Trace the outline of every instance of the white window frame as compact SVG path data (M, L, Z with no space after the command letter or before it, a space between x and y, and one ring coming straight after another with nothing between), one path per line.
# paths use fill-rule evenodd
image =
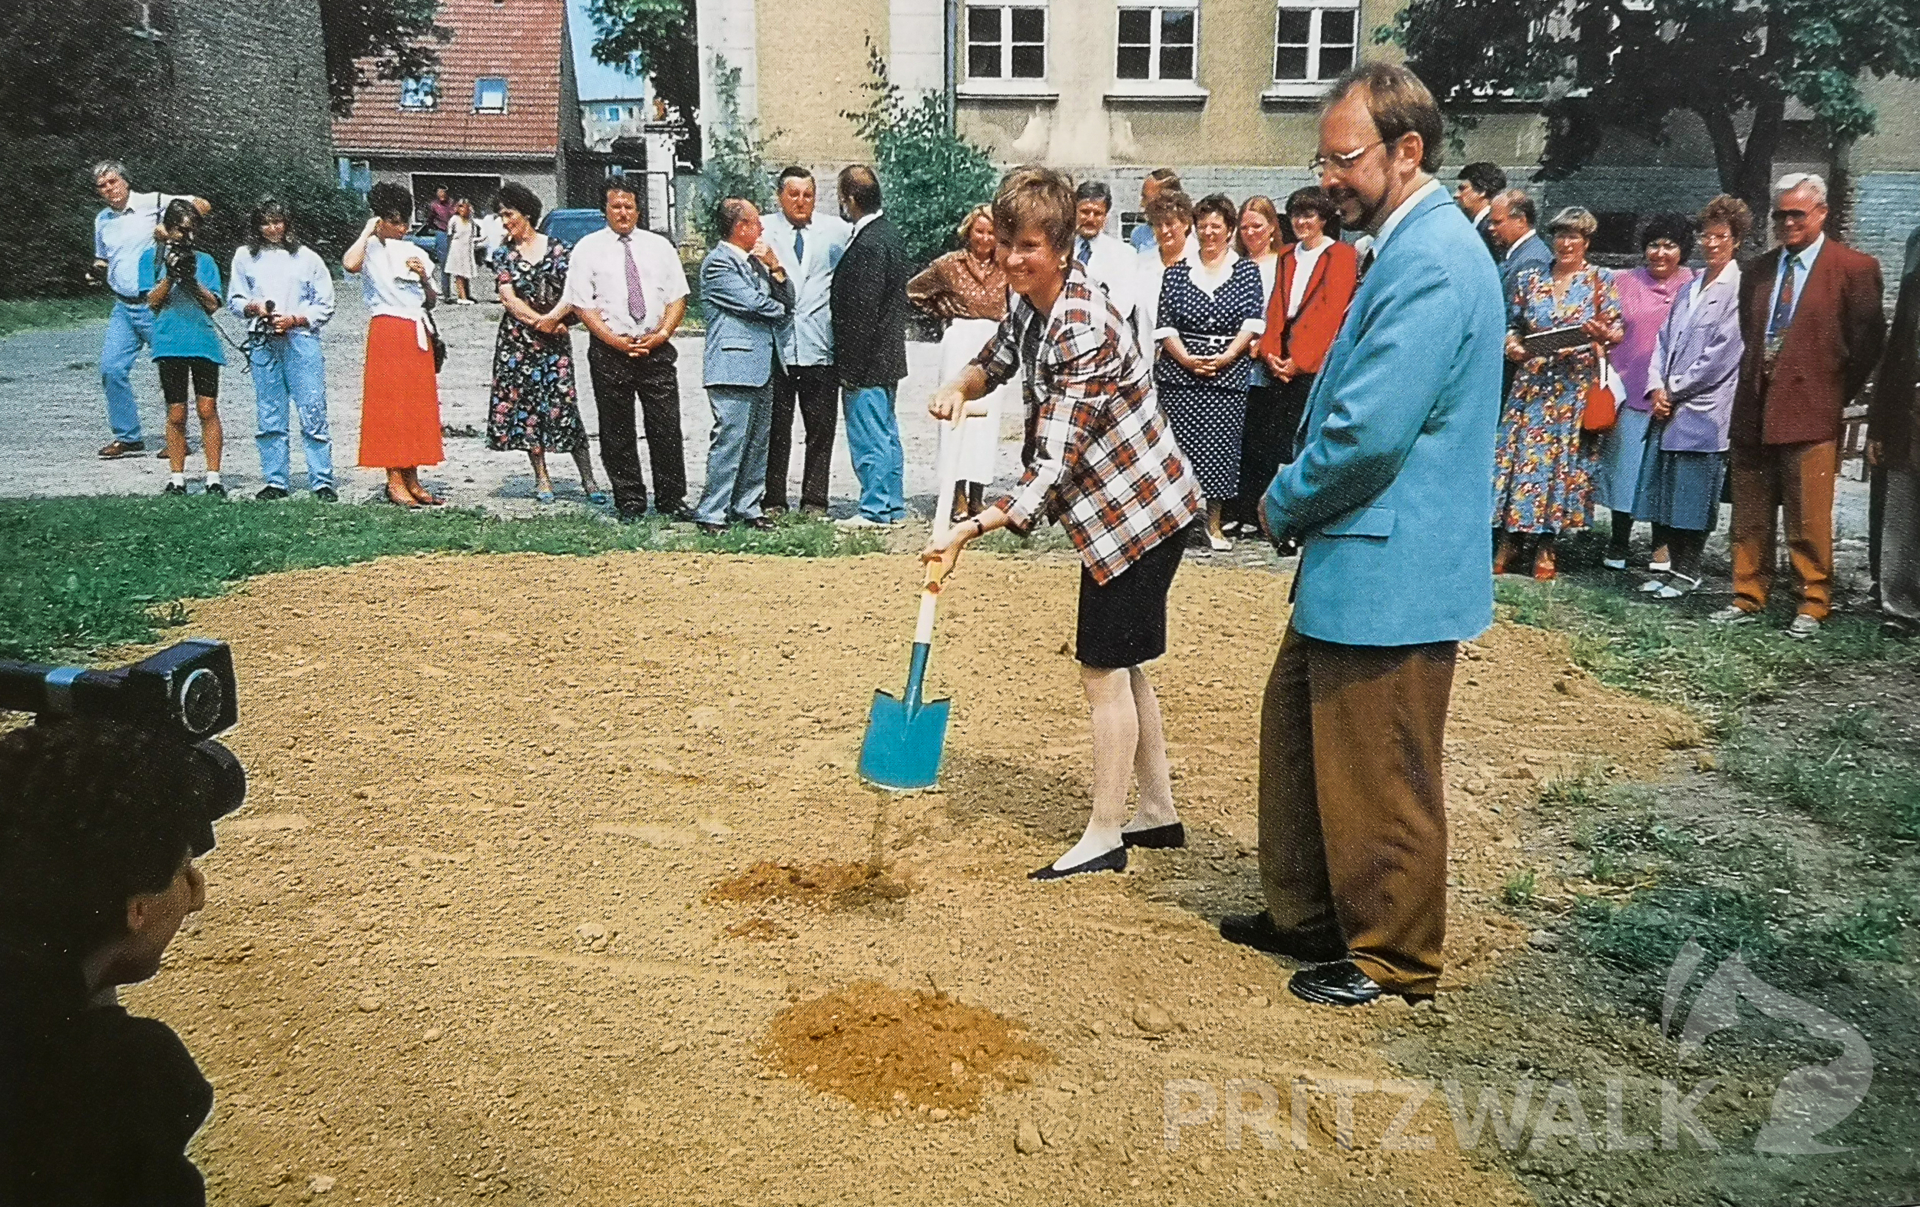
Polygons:
M134 6L138 18L137 23L128 27L128 32L134 37L149 41L163 41L166 37L168 0L136 0Z
M427 112L437 110L440 97L436 73L429 72L421 76L402 79L399 83L399 107L406 111Z
M475 79L472 97L472 112L486 115L506 114L509 110L510 93L508 76L482 76ZM500 102L497 106L482 105L482 88L494 81L498 81Z
M962 87L964 92L976 94L1052 95L1047 86L1052 64L1050 44L1053 29L1049 3L1029 0L1001 0L997 2L965 3L961 16L965 72ZM1002 13L999 47L1003 74L996 76L977 76L972 73L972 50L978 44L971 35L971 12L984 9L995 9ZM1039 45L1043 67L1039 76L1012 76L1014 47L1033 47L1031 42L1015 42L1013 35L1013 12L1022 9L1032 9L1041 12L1043 24L1042 37Z
M1117 91L1139 86L1153 87L1167 85L1191 88L1198 83L1200 32L1200 12L1197 0L1161 0L1155 3L1120 3L1116 17L1115 58L1115 86ZM1119 15L1130 11L1150 13L1148 52L1148 75L1140 78L1124 78L1119 75ZM1191 51L1190 74L1180 77L1165 77L1161 75L1162 33L1162 14L1171 11L1183 11L1192 14L1193 41L1188 45Z
M1343 47L1351 45L1353 51L1350 62L1359 62L1362 37L1359 0L1277 0L1270 52L1271 59L1277 60L1281 45L1280 36L1282 15L1289 12L1306 12L1311 15L1307 43L1307 78L1282 80L1275 75L1263 97L1267 99L1318 97L1340 73L1324 71L1320 57L1327 45L1323 36L1324 15L1331 11L1353 13L1353 42L1337 44ZM1271 69L1278 71L1274 61Z

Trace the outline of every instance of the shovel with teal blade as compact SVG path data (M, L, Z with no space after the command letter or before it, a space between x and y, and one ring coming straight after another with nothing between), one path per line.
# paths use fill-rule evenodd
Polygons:
M937 782L951 706L950 698L930 701L922 699L940 585L930 568L920 594L920 606L905 691L901 698L876 689L858 766L861 777L878 787L899 792L931 787ZM934 507L934 532L939 539L949 531L960 440L958 428L965 418L988 414L985 404L971 403L952 421L955 430L946 434L938 461L938 484Z

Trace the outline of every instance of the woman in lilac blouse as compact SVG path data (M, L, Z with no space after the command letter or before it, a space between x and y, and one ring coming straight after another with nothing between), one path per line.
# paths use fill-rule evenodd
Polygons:
M1626 336L1609 357L1625 388L1616 425L1603 435L1600 460L1594 476L1595 504L1611 511L1611 536L1602 564L1613 570L1626 569L1642 458L1651 419L1648 372L1659 333L1676 299L1694 278L1691 270L1682 266L1693 249L1693 226L1685 216L1674 213L1655 214L1642 230L1643 267L1616 275ZM1665 570L1669 553L1657 539L1650 567Z
M1751 227L1751 213L1742 201L1723 194L1709 202L1698 217L1705 269L1678 298L1661 329L1647 379L1652 417L1634 511L1637 518L1653 523L1655 544L1671 549L1671 574L1643 583L1642 590L1664 599L1676 599L1701 585L1700 559L1708 533L1715 527L1726 465L1731 413L1743 349L1739 306L1741 271L1733 256Z

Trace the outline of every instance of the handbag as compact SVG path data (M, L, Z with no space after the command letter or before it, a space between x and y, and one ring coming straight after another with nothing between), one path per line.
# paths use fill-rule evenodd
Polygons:
M436 375L442 370L449 353L448 345L441 335L432 316L431 306L423 311L426 328L433 356Z
M1624 385L1601 344L1596 341L1592 346L1599 370L1597 378L1586 389L1580 424L1582 431L1601 432L1612 429L1617 422L1619 401L1624 393ZM1594 305L1596 317L1600 317L1599 295L1601 286L1598 270L1593 273Z

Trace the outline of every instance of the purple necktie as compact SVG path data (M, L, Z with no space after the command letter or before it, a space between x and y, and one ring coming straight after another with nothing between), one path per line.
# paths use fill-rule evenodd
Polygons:
M623 245L623 256L625 267L628 312L636 323L644 324L647 316L647 310L642 279L634 254L630 236L624 235L619 238Z

